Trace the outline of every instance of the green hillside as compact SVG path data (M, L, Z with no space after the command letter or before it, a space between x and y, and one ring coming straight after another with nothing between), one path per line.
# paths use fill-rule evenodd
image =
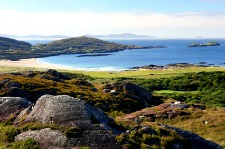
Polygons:
M30 49L32 45L29 43L22 41L20 41L13 39L2 37L0 37L0 50L30 50Z

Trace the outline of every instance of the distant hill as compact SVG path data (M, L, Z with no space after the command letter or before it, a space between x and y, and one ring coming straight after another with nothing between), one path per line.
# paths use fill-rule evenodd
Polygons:
M104 39L149 39L156 38L156 37L145 35L139 35L128 33L125 33L121 34L117 34L101 35L86 35L84 36L97 38Z
M11 38L18 38L16 39L21 38L68 38L71 36L61 35L52 35L48 36L42 35L34 35L36 34L23 36L15 35L1 34L0 35L1 36Z
M28 50L30 49L32 45L29 43L23 41L19 41L14 39L4 37L0 37L0 50Z
M103 39L151 39L156 38L156 37L145 35L140 35L129 33L124 33L120 34L116 34L102 35L85 35L83 36L96 38ZM17 39L20 38L60 38L62 39L67 38L71 38L70 36L62 35L52 35L48 36L42 35L37 35L35 34L23 36L17 35L0 34L0 36Z

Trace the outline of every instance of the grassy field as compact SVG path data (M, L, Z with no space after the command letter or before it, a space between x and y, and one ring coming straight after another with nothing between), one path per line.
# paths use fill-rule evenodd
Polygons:
M225 136L224 132L225 128L225 108L209 108L203 111L188 111L193 114L188 116L184 116L178 117L174 119L166 120L161 121L161 123L165 123L185 130L191 131L198 134L204 138L215 142L221 145L225 148Z
M190 67L192 68L178 69L174 69L156 70L133 70L117 72L113 72L97 71L69 71L72 72L78 72L82 73L86 75L89 75L95 78L119 78L123 77L130 78L141 78L145 79L154 78L166 78L173 77L181 75L185 73L199 72L206 71L204 72L219 71L225 71L225 68L219 67Z

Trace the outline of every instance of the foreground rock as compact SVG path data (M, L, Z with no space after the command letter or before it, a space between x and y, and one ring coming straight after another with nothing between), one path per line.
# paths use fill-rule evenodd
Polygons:
M25 120L25 122L38 122L43 124L47 124L52 123L64 126L67 126L83 128L90 128L93 124L93 119L104 125L107 129L114 130L106 124L112 120L100 110L87 104L83 101L69 96L67 95L60 95L56 96L48 95L44 95L38 99L30 114L29 114Z
M87 104L83 101L66 95L60 95L56 96L48 95L44 95L38 99L35 105L32 109L28 108L21 112L21 114L16 118L15 122L16 124L20 123L20 125L22 120L27 114L28 116L22 123L37 122L43 124L55 124L72 128L76 128L76 130L79 130L74 137L74 135L66 139L69 139L69 146L88 146L92 148L106 148L104 149L113 148L117 149L122 147L117 143L115 134L119 134L119 132L113 127L117 127L116 123L110 118L106 115L100 110ZM32 138L36 140L38 144L46 144L45 140L46 140L44 135L46 132L47 138L52 137L55 132L48 130L43 130L44 132L40 131L32 132L26 132L16 137L16 140L24 140L28 138ZM59 141L57 138L64 138L59 132L56 136L56 140L54 138L50 139L53 143L52 147L51 143L47 143L53 148L58 146L54 146L55 142ZM59 145L66 144L64 143Z
M19 112L23 109L24 109L30 106L31 104L32 103L27 100L23 98L19 97L0 97L0 122L1 120L2 119L7 118L9 116Z
M57 130L52 130L49 128L45 128L47 129L44 129L36 131L31 131L25 132L20 134L15 137L15 141L20 141L25 140L29 138L34 139L36 141L40 148L45 149L59 149L66 148L68 141L67 137L61 132Z

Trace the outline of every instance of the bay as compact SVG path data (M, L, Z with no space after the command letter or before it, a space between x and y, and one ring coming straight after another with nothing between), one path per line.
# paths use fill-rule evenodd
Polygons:
M104 56L99 56L77 57L82 54L61 55L42 58L36 59L41 62L48 63L56 65L64 66L76 69L87 70L127 70L133 67L138 66L143 66L152 64L155 65L165 65L173 63L188 63L192 64L202 62L212 65L220 66L224 66L225 60L225 39L185 39L181 40L173 39L159 39L155 40L109 40L107 41L123 44L135 45L146 46L165 46L168 48L143 49L124 50L124 51L108 53L112 55ZM194 43L204 43L210 41L215 41L219 42L222 46L202 47L188 47L189 44ZM38 43L47 43L50 41L39 41L27 41L33 44Z

